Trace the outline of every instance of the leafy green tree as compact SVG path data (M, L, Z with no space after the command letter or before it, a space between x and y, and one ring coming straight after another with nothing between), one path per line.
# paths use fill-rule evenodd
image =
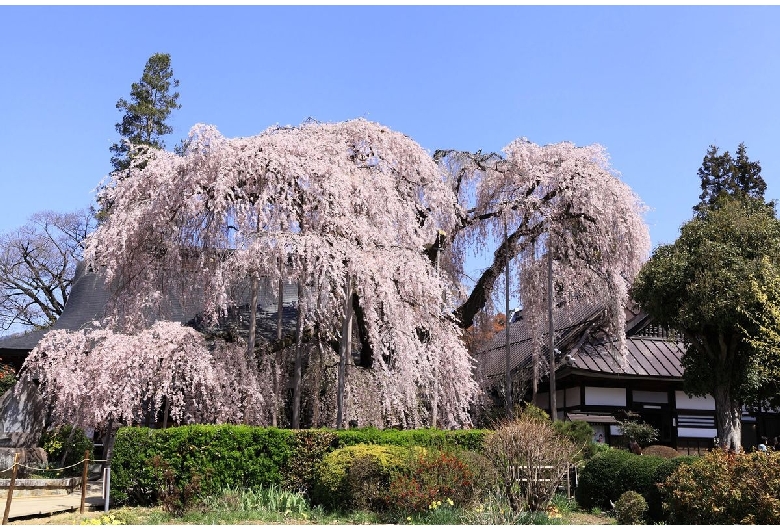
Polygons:
M780 337L780 269L776 260L765 258L760 264L760 269L750 286L759 308L753 313L745 313L757 327L747 332L747 341L754 350L752 372L754 382L753 393L750 397L750 402L771 407L780 407Z
M698 173L701 183L702 192L700 196L700 202L693 208L700 216L705 208L717 207L719 199L725 196L738 197L749 197L763 200L766 188L766 184L761 175L761 167L759 161L749 161L745 144L740 142L734 159L727 150L720 155L718 146L710 145Z
M148 59L140 81L131 85L130 101L120 98L115 107L124 113L122 121L116 124L116 129L123 139L109 148L112 154L111 162L115 170L127 169L138 150L150 147L161 149L165 147L162 137L174 131L167 121L172 111L181 107L178 103L179 93L170 90L179 86L179 81L173 78L170 54L156 53Z
M780 224L772 204L767 204L760 198L747 197L735 198L723 194L715 203L716 207L701 208L700 213L682 227L680 236L674 244L658 246L640 272L632 288L632 295L658 323L682 331L689 346L682 359L685 389L691 395L711 394L715 400L717 433L724 448L739 449L741 440L741 417L743 405L752 405L767 389L771 378L761 370L762 359L767 355L776 356L776 349L770 350L758 343L751 344L751 338L760 337L762 332L754 317L766 308L758 293L763 288L768 264L776 267L780 256Z

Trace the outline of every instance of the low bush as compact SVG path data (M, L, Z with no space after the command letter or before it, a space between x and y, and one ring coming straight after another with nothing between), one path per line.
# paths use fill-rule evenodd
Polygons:
M46 451L49 468L69 468L84 460L85 451L89 453L91 459L94 454L94 446L91 440L87 437L82 429L68 425L64 425L43 432L38 445ZM82 474L80 468L72 468L66 470L65 476L74 476Z
M648 518L654 521L660 521L664 519L661 495L657 485L662 482L682 463L694 460L697 457L678 457L670 459L646 455L637 455L621 449L610 449L600 453L585 463L579 474L576 498L579 505L587 510L596 508L606 510L625 492L631 490L641 494L648 503Z
M549 420L524 413L519 419L502 424L484 440L485 454L501 474L500 483L513 511L542 511L548 506L558 487L564 480L578 448L565 436L558 433Z
M292 453L283 468L281 486L287 490L301 493L308 497L315 482L318 467L324 456L336 447L336 432L322 429L311 429L307 430L293 430Z
M226 425L193 425L159 430L140 428L122 428L117 432L112 461L112 499L115 504L149 505L159 502L162 478L154 473L151 459L158 457L173 470L179 489L188 487L196 473L201 479L199 486L203 495L212 495L232 486L249 488L276 485L290 491L302 493L310 499L318 477L320 464L327 455L340 448L369 444L404 448L419 447L451 451L481 451L486 431L478 430L447 431L438 429L405 430L366 428L342 430L324 429L296 430ZM370 462L364 462L355 467L353 474L362 470L370 475Z
M660 445L652 445L647 447L642 450L643 455L650 456L655 456L669 459L681 456L681 454L675 449L671 447Z
M618 524L625 525L637 525L644 523L644 516L648 507L647 503L642 495L634 491L630 490L625 492L620 496L615 504L614 510Z
M416 460L408 468L399 470L392 474L388 489L383 496L384 508L396 516L424 513L427 510L434 510L441 507L442 500L446 500L449 507L462 507L474 500L475 486L475 475L468 463L457 454L446 452L426 451L418 455Z
M359 444L338 449L326 455L318 466L314 486L311 493L313 502L329 509L343 509L347 510L379 507L383 501L382 495L389 487L391 474L411 465L414 451L409 448L387 445Z
M681 524L780 524L780 475L777 471L780 467L780 452L730 453L717 449L690 463L680 466L666 479L661 488L670 523Z
M619 482L618 473L625 463L635 455L623 450L610 448L601 452L585 463L578 475L578 483L575 494L578 504L587 510L597 508L605 510L611 508L611 502L615 501L624 490Z
M271 486L246 489L228 488L219 494L206 497L202 501L202 510L211 512L226 511L254 513L270 513L291 514L297 516L304 516L310 509L304 496L296 492L291 492L279 487L272 485Z

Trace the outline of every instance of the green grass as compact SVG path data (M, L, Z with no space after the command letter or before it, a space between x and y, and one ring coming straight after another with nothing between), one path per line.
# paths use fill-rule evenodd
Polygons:
M411 525L504 525L531 524L535 525L566 524L603 524L611 521L579 511L575 501L564 496L555 497L549 511L537 513L512 513L504 496L499 492L489 493L480 505L465 507L458 507L444 499L433 504L423 513L408 515L398 515L391 521L386 515L369 512L326 512L320 507L311 507L302 494L282 490L276 486L251 490L227 489L222 494L208 497L199 501L178 518L164 511L162 507L148 508L137 508L125 507L113 510L106 514L92 512L83 515L69 514L69 520L52 518L51 524L111 524L150 525L178 524L183 525L251 524L382 524L391 523Z

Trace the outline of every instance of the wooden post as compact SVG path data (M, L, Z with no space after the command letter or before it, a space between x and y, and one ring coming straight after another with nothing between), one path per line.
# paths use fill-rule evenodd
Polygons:
M17 475L18 467L19 453L15 453L14 458L12 469L12 475L10 480L9 487L7 495L6 505L2 522L2 526L8 524L8 520L9 516L13 493L15 482Z
M84 513L86 492L87 486L88 469L89 461L89 452L90 451L86 450L84 456L84 464L83 468L81 494L80 513L83 514Z

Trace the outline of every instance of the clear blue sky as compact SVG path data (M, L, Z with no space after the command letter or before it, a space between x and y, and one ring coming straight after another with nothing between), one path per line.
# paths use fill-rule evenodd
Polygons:
M196 122L215 124L227 137L254 135L274 124L298 124L310 116L322 122L364 117L408 134L427 149L499 150L520 135L540 144L569 140L579 145L597 143L605 145L622 177L652 209L646 216L654 245L673 242L699 196L697 172L709 144L732 152L744 141L751 159L761 161L769 199L780 196L780 7L676 6L336 7L30 6L0 6L0 184L0 231L11 230L39 210L69 211L92 204L91 190L111 168L109 146L119 139L113 125L122 118L114 105L140 77L147 58L155 52L170 53L183 104L170 121L176 130L166 143L172 148Z

